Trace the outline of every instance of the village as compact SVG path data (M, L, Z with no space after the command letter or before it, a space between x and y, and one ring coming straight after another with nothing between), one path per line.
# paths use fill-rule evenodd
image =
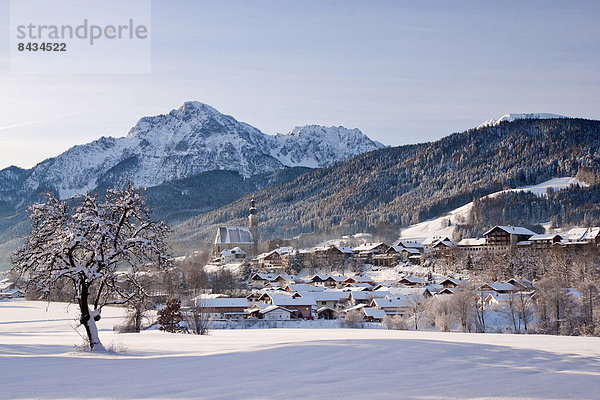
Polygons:
M573 228L549 234L537 234L524 227L512 226L495 226L486 231L482 238L472 238L454 242L449 237L417 238L400 238L391 244L366 242L353 246L331 244L302 249L286 246L256 255L258 228L255 203L252 199L248 227L218 227L213 249L213 257L207 267L249 271L247 285L249 293L246 297L231 297L218 293L206 293L196 296L190 304L213 320L266 320L270 321L332 319L372 322L384 322L392 318L408 320L423 313L427 303L449 301L458 290L471 292L476 308L492 310L514 309L517 300L530 311L520 310L525 326L532 317L522 315L525 311L532 314L538 297L543 297L533 281L522 276L511 276L501 281L482 281L459 271L439 267L463 260L468 264L480 263L483 258L509 256L515 259L533 258L538 259L553 255L564 256L597 254L600 243L600 227L584 228ZM584 296L577 288L565 287L563 293L574 304L581 304Z

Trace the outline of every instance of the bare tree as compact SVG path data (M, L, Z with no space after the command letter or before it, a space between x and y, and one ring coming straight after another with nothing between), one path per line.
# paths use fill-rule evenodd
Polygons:
M209 331L211 321L209 314L204 311L204 308L201 300L199 300L199 303L191 307L183 312L183 317L187 326L189 332L193 334L200 335L207 335Z
M518 315L519 319L523 325L524 332L527 333L529 332L529 328L534 316L535 310L535 306L533 301L530 295L526 293L520 292L516 294L516 308Z
M151 221L149 211L141 195L129 185L126 189L108 190L104 201L100 202L97 196L84 195L73 199L75 203L72 210L66 201L60 201L49 193L45 202L36 204L30 207L33 228L23 245L13 256L14 271L44 293L48 293L60 283L67 281L72 284L74 291L73 300L78 303L81 315L79 320L85 329L90 350L104 350L97 332L96 322L100 320L102 308L108 305L126 304L145 290L138 280L140 267L149 264L163 268L170 264L165 239L168 229L162 222ZM123 271L117 271L118 267L122 267Z
M364 317L363 313L359 310L353 310L346 313L343 326L350 328L362 328L364 325Z
M459 321L461 328L464 332L471 332L472 323L472 319L475 309L475 297L471 288L464 284L460 284L456 289L452 297L451 305Z
M521 333L521 320L518 307L519 295L516 293L510 293L504 298L506 299L504 312L507 314L511 321L512 325L512 333Z
M451 330L455 320L455 316L452 304L451 303L451 299L453 295L446 295L442 297L438 296L430 299L426 302L427 312L437 328L443 332L448 332Z
M413 320L415 330L418 330L419 326L419 321L423 313L424 309L423 300L423 296L416 293L409 294L409 298L410 304L409 309L410 313Z

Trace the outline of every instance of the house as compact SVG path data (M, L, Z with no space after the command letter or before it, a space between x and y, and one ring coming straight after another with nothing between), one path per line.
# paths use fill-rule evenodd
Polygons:
M281 254L277 250L273 250L266 253L261 254L253 260L253 264L262 270L281 269L283 264L283 259Z
M347 247L330 245L331 246L326 246L316 247L303 254L302 264L306 267L337 267L345 265L347 262L353 255L352 249Z
M386 316L386 312L382 309L371 307L365 307L361 309L367 322L382 322L383 320Z
M371 301L376 298L385 298L386 296L390 296L393 294L389 291L385 290L380 290L376 291L350 291L349 302L355 306L359 304L370 304Z
M389 247L384 243L381 242L377 243L366 243L353 248L353 252L355 257L370 262L373 256L379 254L383 254L387 251Z
M439 240L434 242L431 246L431 251L432 255L437 257L442 256L446 256L453 250L457 247L456 243L446 238L445 240Z
M443 279L439 284L440 285L444 288L454 288L461 284L462 282L461 280L448 277L448 278Z
M499 293L514 293L520 291L519 287L507 282L493 282L491 283L487 283L483 285L479 288L479 291L486 291Z
M246 317L249 313L245 310L250 306L247 298L208 298L198 297L194 299L195 301L195 306L199 309L201 313L208 315L212 319L237 319Z
M290 320L293 313L293 311L289 309L276 305L272 305L258 311L259 318L267 320Z
M497 307L501 307L509 303L514 296L514 293L504 293L490 292L485 296L484 301L485 304Z
M260 300L270 305L277 305L299 313L302 318L312 318L312 307L316 305L314 298L309 296L305 297L301 295L294 297L287 292L273 292L266 292L261 296Z
M258 284L264 286L268 286L272 284L275 284L276 282L277 275L270 273L254 273L256 274L252 275L251 280L254 284Z
M402 278L399 282L397 283L402 284L408 287L425 286L426 286L428 282L424 279L414 276L410 276Z
M348 278L343 282L346 284L365 284L369 286L370 287L374 285L374 281L372 279L364 277L354 276Z
M403 297L389 298L376 298L371 301L370 306L383 310L388 315L403 315L409 312L410 308L415 305L416 301L408 296L401 296Z
M533 250L546 250L552 247L554 244L559 243L564 239L561 235L557 234L538 234L531 236L528 240L530 243L530 248Z
M334 308L338 305L342 303L348 302L350 297L350 292L344 291L332 291L324 290L326 291L314 292L316 291L306 292L297 292L292 295L292 297L296 297L300 296L305 297L312 297L314 300L318 308L325 307Z
M232 249L224 249L220 254L220 261L226 264L230 263L243 262L247 258L247 254L239 247L235 247Z
M346 276L340 276L324 274L317 274L310 279L310 282L316 285L327 287L342 287L347 278Z
M406 239L398 239L393 245L392 247L397 248L401 248L413 250L417 250L420 254L424 254L425 252L425 246L423 243L416 240Z
M412 256L420 257L421 253L420 249L414 248L408 248L400 246L390 246L384 254L380 254L373 256L373 264L377 266L393 267L398 264L398 262L402 261L406 262Z
M523 227L513 226L496 226L484 233L484 236L486 240L486 247L495 251L509 251L516 246L518 242L530 240L528 239L536 234L528 229Z
M317 315L319 319L325 319L329 320L334 319L336 318L337 312L333 309L329 307L322 307L317 310Z
M526 279L522 278L512 278L507 282L509 283L516 287L521 291L525 291L532 290L535 288L534 284L530 281Z
M428 287L413 287L397 288L393 287L388 289L387 290L392 294L385 297L393 298L398 297L409 296L419 302L423 302L425 299L429 298L433 295Z
M296 283L296 277L293 275L283 274L279 274L275 277L274 281L278 284L282 286L285 286Z
M13 288L11 289L5 289L1 291L0 292L0 299L10 299L23 298L25 293L21 290L17 288Z
M567 241L572 242L581 242L591 244L600 245L600 227L592 227L588 228L573 228L562 234L561 234Z
M411 255L418 255L423 254L424 250L422 244L420 248L416 248L400 246L390 246L386 252L386 254L396 254L407 257Z
M457 250L462 253L477 253L482 251L486 249L486 238L465 238L458 242L457 246Z

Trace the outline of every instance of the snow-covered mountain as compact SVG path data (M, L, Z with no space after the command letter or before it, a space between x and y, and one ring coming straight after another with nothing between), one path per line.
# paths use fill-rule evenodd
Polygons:
M289 134L268 135L253 127L200 102L186 102L183 106L167 114L141 118L125 138L103 137L91 143L74 147L59 156L47 160L26 171L12 167L0 171L0 202L10 200L19 189L24 193L32 193L50 189L55 191L63 198L99 187L113 186L128 180L138 187L151 187L171 180L185 178L208 170L227 170L236 171L246 177L265 172L270 172L292 166L323 167L359 154L384 147L381 143L373 141L357 129L334 127L311 126L294 128Z
M508 113L497 119L491 119L480 124L477 128L480 128L499 125L502 122L506 121L510 122L521 119L547 119L568 118L568 117L556 114L546 113Z
M287 134L279 134L268 137L272 155L286 166L300 166L316 168L324 167L338 161L342 161L362 153L384 147L382 144L371 140L358 129L348 129L341 126L337 127L327 127L315 125L296 127Z

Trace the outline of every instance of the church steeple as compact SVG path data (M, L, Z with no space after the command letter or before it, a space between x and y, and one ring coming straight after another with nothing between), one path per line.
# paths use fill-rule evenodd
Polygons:
M253 193L250 203L249 214L248 218L250 231L252 234L254 243L253 250L254 256L258 255L258 245L259 241L258 232L258 221L256 215L257 210L255 206L255 198Z

